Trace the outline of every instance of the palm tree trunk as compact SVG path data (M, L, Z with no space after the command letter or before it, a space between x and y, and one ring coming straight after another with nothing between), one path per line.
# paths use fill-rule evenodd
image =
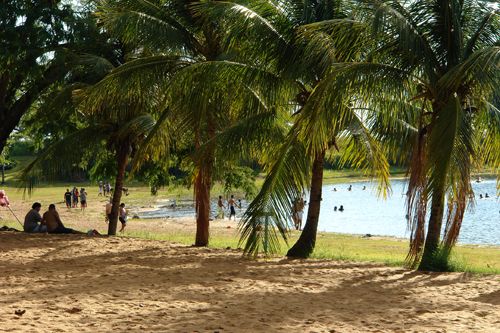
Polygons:
M209 147L203 160L198 160L198 173L195 180L195 193L196 221L197 227L195 239L195 246L203 247L209 245L209 223L211 207L210 202L210 198L212 175L213 161L214 147ZM207 116L207 128L208 140L212 139L215 135L215 126L212 118L209 113ZM196 140L196 149L200 148L201 144L201 139L198 133Z
M210 206L210 193L211 171L211 166L201 166L195 180L195 189L196 211L197 212L196 221L197 227L195 241L195 246L207 246L209 242L209 228Z
M307 218L304 228L298 240L287 253L286 257L303 258L308 258L313 252L315 245L322 198L322 184L323 180L324 158L326 150L322 150L324 151L317 153L317 154L313 163L310 195L309 200L309 206Z
M123 143L118 147L116 156L117 160L117 174L115 182L113 194L111 215L108 227L108 235L116 235L118 219L119 215L119 206L121 202L123 183L125 175L125 170L127 165L129 154L129 143Z
M443 183L438 190L435 190L432 196L431 209L427 234L425 242L424 250L418 270L422 271L435 269L435 256L439 246L444 210L444 200L445 192Z

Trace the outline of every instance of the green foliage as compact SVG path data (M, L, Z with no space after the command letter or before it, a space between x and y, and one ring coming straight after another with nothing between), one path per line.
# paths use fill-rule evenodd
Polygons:
M243 191L247 199L254 197L257 191L256 187L255 182L256 173L251 169L247 167L231 167L230 169L226 170L223 175L224 194L227 196L232 193L235 189L239 189Z

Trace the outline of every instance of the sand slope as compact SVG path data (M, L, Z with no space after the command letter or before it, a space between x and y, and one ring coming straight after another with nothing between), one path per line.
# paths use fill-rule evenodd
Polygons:
M155 241L121 238L104 238L69 235L55 236L0 232L0 331L7 332L255 332L498 332L500 328L500 276L472 276L465 274L425 274L379 265L329 261L253 261L242 258L240 252L192 248ZM14 315L16 309L27 310L23 316Z

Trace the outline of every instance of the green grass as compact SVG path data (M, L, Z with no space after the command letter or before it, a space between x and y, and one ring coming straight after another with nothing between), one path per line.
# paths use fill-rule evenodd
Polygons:
M363 238L359 236L333 233L318 233L316 249L312 257L316 259L330 259L348 261L381 263L393 266L403 266L408 247L408 241L403 239L377 238ZM496 247L457 246L452 254L451 265L456 270L484 274L500 274L500 249ZM160 240L189 245L193 245L194 235L187 232L153 233L146 231L127 231L124 236L155 240ZM238 249L238 235L233 235L215 229L211 234L209 248L224 248ZM287 248L282 242L281 251L277 256L285 256ZM293 231L290 244L296 240L299 234Z
M402 266L408 249L408 240L402 240L383 238L362 238L358 236L332 233L319 233L313 258L385 263L389 265ZM452 267L457 270L478 273L487 273L500 274L500 247L470 246L457 246L452 255ZM154 233L148 230L127 232L125 236L156 240L162 240L189 245L194 242L194 234L187 231L183 232L176 230L169 232ZM41 201L44 205L50 203L62 203L64 190L71 185L62 183L42 186L36 189L33 196L33 200ZM210 247L217 248L230 248L235 249L239 247L237 231L212 228L211 232ZM132 186L129 197L124 197L128 205L137 206L147 206L154 200L146 186ZM362 174L354 171L338 171L326 170L325 175L325 183L336 181L340 182L358 180ZM160 197L167 198L188 199L192 198L192 189L177 188L165 188L160 191ZM15 168L7 173L7 179L10 183L29 160L25 157ZM8 193L11 200L23 200L23 192L7 186ZM5 220L0 221L0 225L4 224L19 229L18 223L11 217L4 216ZM97 184L77 183L77 187L86 187L89 193L97 191ZM213 190L214 197L223 190L220 185L216 185ZM293 244L298 236L298 232L293 232L289 245ZM282 251L277 255L284 255L288 247L283 242ZM258 177L257 183L262 182L262 178ZM394 170L394 175L398 175L398 170ZM90 200L95 200L91 193Z

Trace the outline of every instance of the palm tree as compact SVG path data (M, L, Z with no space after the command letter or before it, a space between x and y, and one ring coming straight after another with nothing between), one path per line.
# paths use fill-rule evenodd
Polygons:
M410 265L416 265L420 261L419 270L446 269L448 256L458 236L465 209L474 198L470 184L470 174L473 166L485 163L498 167L500 160L498 151L500 128L498 109L492 104L492 100L499 87L500 46L497 32L499 27L499 12L487 1L436 0L411 2L374 0L362 1L363 7L357 25L365 27L363 32L356 33L366 39L364 62L338 64L330 79L324 81L324 89L331 93L355 88L360 96L384 113L396 115L398 111L388 100L403 100L418 107L418 134L414 138L409 170L410 174L407 203L410 226L412 233L410 251L407 259ZM308 34L316 35L320 39L325 34L334 38L338 47L353 34L352 29L345 29L353 21L342 20L335 22L326 22L320 27L309 27ZM447 195L448 202L443 248L440 252L440 244ZM425 223L428 201L430 205L427 235L425 235ZM317 54L322 54L325 50L316 47ZM348 87L343 86L340 82L350 82Z
M343 100L321 106L318 101L323 92L318 89L324 77L328 76L332 66L340 59L350 59L355 56L349 52L339 52L329 49L317 57L310 57L309 52L309 42L301 36L299 26L320 21L347 17L341 10L343 1L306 1L302 2L284 1L278 6L272 1L250 1L243 4L239 2L210 2L201 6L201 10L213 17L225 17L229 24L233 38L245 38L250 41L249 57L260 58L262 63L269 62L275 66L271 69L278 73L282 79L295 82L296 91L294 124L286 142L274 155L278 157L270 167L268 176L260 193L248 208L241 226L242 241L247 240L245 251L251 253L257 253L263 244L265 251L277 248L278 237L276 230L286 239L287 223L293 201L303 193L305 187L310 187L309 210L304 230L296 244L290 249L287 255L291 257L308 257L314 248L320 211L324 159L328 149L336 145L336 140L345 140L348 132L352 135L346 161L352 159L357 165L372 166L377 170L383 184L387 184L387 163L378 146L361 120L356 108L347 106L350 96L346 95ZM272 222L277 229L267 227ZM360 43L355 37L351 43Z
M123 185L127 166L141 143L156 124L155 118L146 111L153 108L154 100L140 102L136 95L114 96L112 103L105 103L95 106L92 95L99 79L110 73L120 62L115 58L116 53L109 58L103 56L87 54L79 55L74 55L79 68L74 74L73 82L54 91L52 98L39 108L38 112L46 112L59 113L61 117L67 117L76 111L82 119L85 119L84 126L70 133L47 147L24 169L21 178L30 192L40 179L59 175L80 162L82 158L82 151L73 147L98 147L114 153L116 165L116 175L113 195L111 216L108 227L108 235L115 235L117 227L119 206L121 202ZM119 55L121 50L114 49ZM78 78L83 81L77 83Z
M191 159L194 166L193 178L197 228L195 246L207 246L209 240L210 191L214 178L214 168L220 164L217 154L222 129L230 130L223 136L228 138L238 130L243 130L247 122L258 124L260 118L272 117L276 112L276 108L267 108L265 95L276 93L277 86L256 86L252 81L262 75L268 75L267 82L272 82L270 73L263 73L257 68L238 63L239 45L226 43L226 31L224 26L194 12L191 8L193 1L167 0L143 0L139 1L121 0L102 0L97 14L106 29L119 38L133 51L131 61L115 71L95 87L92 99L96 105L107 103L107 95L118 96L140 91L141 99L155 98L167 107L160 109L159 121L141 150L139 156L161 158L166 156L174 140L190 141L197 156ZM236 154L226 146L224 150L228 157ZM248 84L244 84L243 76L252 77ZM255 133L250 137L259 137L262 133Z

